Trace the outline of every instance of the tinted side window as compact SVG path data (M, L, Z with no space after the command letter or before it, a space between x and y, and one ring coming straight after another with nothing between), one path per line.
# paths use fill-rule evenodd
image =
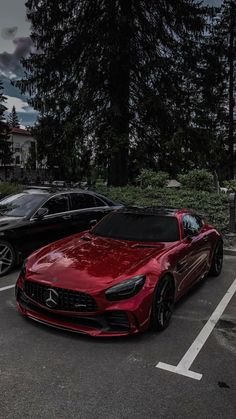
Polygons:
M95 206L98 207L106 206L107 204L99 199L100 198L94 197L95 201Z
M54 214L68 211L69 209L69 200L67 195L58 195L48 200L43 206L43 207L48 209L48 214Z
M77 194L73 193L71 194L72 210L73 210L90 208L95 207L95 201L93 196L89 194Z
M186 215L183 217L183 221L184 235L187 236L190 230L193 234L194 234L198 233L200 230L202 226L202 225L201 221L199 217L195 217L190 215Z

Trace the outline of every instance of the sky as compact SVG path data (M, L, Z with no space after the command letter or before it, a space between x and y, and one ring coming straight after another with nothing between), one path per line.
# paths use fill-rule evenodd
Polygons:
M25 96L23 96L17 88L11 85L11 80L14 80L20 77L22 73L22 69L19 61L22 56L26 57L28 53L33 52L34 48L30 36L30 24L27 20L26 16L25 3L26 0L0 0L1 7L0 20L0 78L3 82L4 88L4 94L7 98L6 106L10 111L13 105L15 105L22 127L34 124L37 116L36 112L27 104L27 100ZM212 5L220 5L223 0L205 0L205 3Z

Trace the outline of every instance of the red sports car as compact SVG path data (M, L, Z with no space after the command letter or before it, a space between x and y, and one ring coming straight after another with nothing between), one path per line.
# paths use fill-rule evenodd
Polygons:
M112 336L133 334L146 330L151 326L154 330L163 330L168 326L175 302L194 284L205 277L209 273L216 276L220 274L223 262L223 242L221 236L214 227L206 223L197 215L191 211L162 208L124 208L111 213L100 221L93 229L55 242L33 253L24 264L16 285L16 298L20 313L34 320L55 327L96 336Z

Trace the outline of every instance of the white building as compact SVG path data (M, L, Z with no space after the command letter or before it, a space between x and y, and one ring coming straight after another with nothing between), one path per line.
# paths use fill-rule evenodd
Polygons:
M13 154L12 159L13 157L13 161L12 165L17 166L23 169L26 167L28 159L30 155L31 149L31 147L35 148L36 146L36 141L27 130L20 128L12 128L9 140L11 143Z
M17 178L25 176L25 172L27 169L27 163L29 162L29 158L32 154L32 150L34 150L34 154L36 158L36 141L28 131L24 129L20 128L12 128L8 141L11 143L11 148L13 153L12 158L12 164L7 165L7 173L3 167L0 163L0 172L1 178L5 178L6 172L8 178L16 177ZM37 167L37 161L36 164L35 170Z

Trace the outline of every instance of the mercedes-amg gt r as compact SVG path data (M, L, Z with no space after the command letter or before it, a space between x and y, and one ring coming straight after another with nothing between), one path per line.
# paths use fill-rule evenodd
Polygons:
M112 336L133 334L146 330L151 326L154 330L163 330L168 326L175 302L189 290L196 282L201 280L209 274L216 276L220 274L223 262L223 242L220 234L200 217L191 211L157 208L123 208L111 213L104 218L92 229L60 240L40 249L31 255L24 264L16 285L16 296L18 308L21 314L39 322L55 327L96 336Z

